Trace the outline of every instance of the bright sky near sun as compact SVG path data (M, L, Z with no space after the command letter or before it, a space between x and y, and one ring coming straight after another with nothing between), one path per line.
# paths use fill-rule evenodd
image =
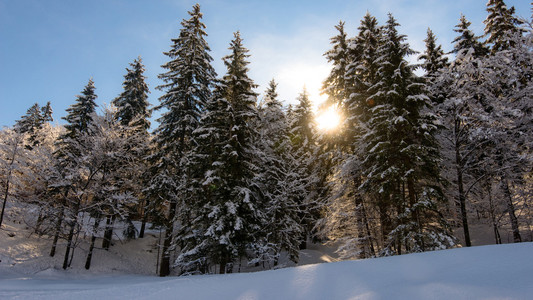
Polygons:
M368 10L383 24L388 12L392 12L401 25L400 32L407 35L412 48L422 52L427 28L431 27L445 50L451 50L451 40L457 35L452 31L462 12L472 23L471 29L482 35L486 13L484 0L364 0L295 1L235 0L230 1L210 0L203 1L173 0L144 1L136 0L59 1L55 0L0 0L0 126L12 126L35 101L42 105L51 100L56 122L65 115L65 109L74 102L90 78L94 79L100 107L109 102L121 92L125 69L136 57L141 56L146 67L147 82L151 91L149 101L155 106L161 93L154 88L162 82L156 77L163 70L159 67L169 59L162 53L169 50L172 38L177 38L181 20L189 17L187 13L196 2L200 3L208 33L207 40L212 50L213 64L220 77L225 71L221 58L228 54L228 46L234 32L239 30L250 53L250 76L259 86L256 92L263 93L268 82L273 78L278 82L280 99L287 103L294 103L305 85L314 103L322 101L320 94L321 83L331 68L322 54L330 48L329 38L336 34L334 27L341 20L345 21L349 36L355 36L360 20ZM519 16L531 17L530 0L506 0L507 6L515 6Z

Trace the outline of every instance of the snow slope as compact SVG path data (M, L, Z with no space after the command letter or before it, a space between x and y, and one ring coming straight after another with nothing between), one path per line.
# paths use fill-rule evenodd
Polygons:
M221 275L160 278L156 277L123 275L104 276L72 274L54 269L48 269L30 276L18 276L4 273L0 280L0 299L206 299L533 299L533 243L524 243L466 248L357 261L349 261L319 264L261 272Z

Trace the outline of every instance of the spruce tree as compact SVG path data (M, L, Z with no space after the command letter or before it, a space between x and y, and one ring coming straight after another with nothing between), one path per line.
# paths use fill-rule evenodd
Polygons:
M294 170L298 167L296 159L292 152L290 140L288 123L276 90L277 85L273 79L266 90L263 104L259 110L259 119L257 123L259 134L256 143L261 152L259 163L261 166L260 175L262 187L262 195L264 200L266 220L265 227L270 229L256 250L256 262L266 263L270 266L277 266L282 250L287 252L292 261L297 262L299 255L299 247L302 241L303 229L298 222L298 207L295 201L302 194L307 192L298 175Z
M316 146L315 143L315 121L310 99L305 87L297 99L298 103L293 109L289 115L289 134L293 156L296 160L296 164L293 170L295 176L301 184L301 188L304 192L297 196L294 200L298 206L299 212L299 224L303 227L304 231L301 237L301 243L300 248L304 250L307 246L306 242L309 234L314 226L315 222L314 210L311 204L315 199L312 193L314 176L313 170L314 154Z
M332 105L342 106L347 97L346 92L346 68L349 62L348 57L348 42L346 33L344 29L345 22L340 21L335 27L339 33L330 39L331 49L324 54L328 62L332 64L332 69L330 73L323 83L322 92L328 95L327 103Z
M144 157L148 154L148 147L149 135L148 130L151 122L147 119L151 116L151 111L149 108L148 96L149 90L143 74L145 70L140 56L129 65L133 68L131 70L126 68L127 73L124 77L123 87L124 91L119 96L112 101L116 108L115 118L123 128L124 133L130 141L129 149L134 155L135 161L138 166L132 174L122 174L130 179L136 178L139 185L127 187L142 201L139 201L141 205L140 210L142 214L142 222L139 234L140 239L144 236L145 225L147 220L147 216L145 206L145 200L142 191L143 182L147 181L146 171L148 166ZM107 231L106 240L110 240L112 233L112 226L108 226L109 230Z
M229 48L231 54L223 58L227 71L222 80L225 86L224 95L230 106L231 118L227 121L229 137L218 161L225 166L221 177L226 181L225 188L227 195L219 199L225 209L217 210L220 214L215 215L212 224L219 224L224 229L220 231L213 225L207 232L214 232L217 237L227 237L230 242L229 248L219 242L218 246L220 250L220 272L232 271L225 266L232 263L236 258L246 256L246 250L253 246L264 232L261 232L264 219L264 210L262 206L257 178L258 168L255 164L257 160L257 150L254 144L257 133L252 127L257 117L256 104L257 94L252 90L257 86L248 76L248 50L243 46L240 32L236 32ZM227 208L227 214L221 213Z
M431 79L437 76L438 71L445 67L449 64L446 56L440 45L437 46L436 41L436 37L429 27L427 31L427 36L425 40L424 40L426 48L423 54L419 55L418 59L424 61L421 66L425 70L426 74L425 73L426 78Z
M144 68L141 57L139 57L129 64L132 68L131 70L126 68L127 73L124 77L123 87L124 91L116 98L112 102L117 109L115 116L122 126L137 127L141 130L146 131L150 128L150 123L148 119L151 115L151 111L148 108L150 104L147 100L149 91L147 84L145 83Z
M53 122L52 112L53 114L53 112L50 101L48 101L45 106L41 108L42 123L43 122Z
M26 147L27 149L31 149L39 144L38 137L37 139L38 133L45 121L43 116L42 111L38 103L35 103L28 109L25 115L21 117L21 119L16 121L14 128L19 134L27 134L28 139L29 143Z
M367 123L371 115L371 110L375 105L375 101L371 96L370 88L377 82L378 58L378 51L381 33L381 29L378 25L376 18L367 13L361 21L358 35L350 40L346 73L346 92L347 98L342 107L345 123L342 134L346 142L342 149L342 155L338 157L339 163L332 185L333 193L329 200L326 217L321 221L323 227L322 233L328 237L341 242L338 251L345 257L357 257L362 258L374 256L376 252L369 229L369 217L368 213L364 195L359 188L362 181L362 173L361 164L363 157L364 150L363 138L368 131Z
M515 11L515 7L508 8L503 0L488 0L486 7L488 15L485 21L484 19L485 29L485 34L487 37L486 43L492 45L491 52L494 53L498 51L505 50L514 45L514 41L509 36L519 31L518 25L521 23L514 15Z
M256 165L261 155L256 147L257 131L251 126L257 123L256 94L253 90L256 86L248 76L248 50L244 47L239 33L236 32L229 48L231 54L223 58L227 71L216 87L212 97L207 103L206 111L201 120L201 126L194 131L193 138L196 146L187 160L192 165L188 188L194 201L191 205L189 228L190 233L180 240L185 240L182 253L178 258L178 264L184 272L206 272L208 265L217 264L220 273L232 272L234 261L241 257L246 257L255 251L265 235L263 229L265 217L261 191L261 180L258 176L260 170Z
M461 15L459 22L455 27L454 31L459 34L452 42L454 45L454 49L451 51L457 55L456 62L459 62L463 57L467 55L470 50L472 57L480 57L484 56L488 54L488 49L479 41L479 37L475 36L475 35L469 28L471 24L464 15Z
M165 92L160 98L160 104L155 109L167 109L158 120L160 124L154 132L154 153L150 159L152 163L151 172L151 182L146 191L152 200L152 208L168 203L168 210L165 214L165 231L159 275L166 276L170 274L170 251L174 234L174 225L176 220L178 204L187 206L182 189L183 177L188 174L188 170L184 168L182 160L191 148L191 134L198 127L200 117L207 101L211 95L211 86L216 75L211 63L212 59L209 53L210 49L205 39L206 35L205 26L201 21L202 15L200 7L197 3L189 13L190 19L181 21L182 28L177 39L172 39L171 51L163 53L172 60L162 66L168 72L158 75L166 84L156 87Z
M69 229L67 237L67 245L63 265L64 270L70 265L69 258L70 250L74 251L74 247L73 240L75 231L78 225L78 216L81 204L80 191L86 188L85 180L91 180L91 177L85 178L80 171L80 160L83 160L83 152L93 147L85 142L88 142L87 137L94 133L94 127L95 109L97 106L95 102L96 98L94 82L91 78L81 94L77 96L76 102L67 109L67 116L63 118L67 123L65 126L65 133L59 137L56 154L59 172L55 182L52 186L57 198L59 199L58 208L59 209L55 231L54 241L50 255L54 255L63 220L66 218Z
M375 199L380 213L382 232L385 244L382 255L399 254L403 251L416 252L449 247L454 243L447 229L445 221L438 213L438 204L444 199L439 172L439 157L438 146L434 137L436 129L432 116L424 113L424 109L429 105L429 99L425 92L425 87L421 80L413 73L414 67L405 61L405 57L414 53L405 41L406 37L398 33L396 29L399 25L390 14L384 29L378 52L380 56L377 75L379 80L370 90L375 103L368 121L369 132L364 137L364 151L361 155L364 181L360 187Z

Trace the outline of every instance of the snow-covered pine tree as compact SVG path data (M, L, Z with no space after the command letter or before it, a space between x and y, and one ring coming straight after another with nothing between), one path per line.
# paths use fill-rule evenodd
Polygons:
M148 144L150 137L148 130L150 126L150 122L148 119L151 115L150 105L147 99L149 91L147 84L145 83L144 66L140 57L130 63L131 69L126 68L127 73L124 77L123 87L124 91L119 96L112 101L116 108L115 117L120 123L123 128L124 133L130 140L130 146L131 152L135 154L135 160L138 167L134 169L132 174L123 174L125 177L138 179L129 182L137 182L138 184L124 188L128 189L140 199L138 208L132 208L132 210L139 210L142 220L142 224L139 233L141 239L144 235L145 225L147 220L145 212L145 198L142 192L144 186L148 184L147 174L146 173L148 165L145 159L149 151ZM112 234L112 225L109 224L106 239L108 242ZM129 232L130 235L135 235L135 232Z
M367 13L361 21L358 35L349 41L346 69L345 98L341 106L344 117L344 126L341 133L346 143L341 149L342 153L337 152L338 165L333 175L332 186L325 216L320 223L321 233L333 241L341 242L338 251L345 258L359 257L360 258L375 256L375 248L373 244L368 215L363 195L358 189L361 183L360 150L362 146L362 137L366 131L366 122L370 116L370 110L374 105L373 99L369 97L369 88L375 83L377 68L377 50L381 33L376 18ZM337 70L334 63L333 71Z
M346 91L346 68L349 62L348 57L348 39L344 27L345 23L341 21L335 27L339 33L330 39L331 49L324 54L328 62L332 64L332 68L327 78L323 81L322 90L328 97L326 103L329 105L335 105L341 108L347 98Z
M443 90L439 90L438 88L432 88L442 84L435 81L439 76L441 71L450 65L446 56L440 45L437 46L436 42L436 38L432 31L428 27L427 34L427 38L424 40L426 48L423 54L418 56L418 60L422 60L423 62L421 66L425 72L424 76L426 83L429 87L428 92L433 104L442 103L446 97Z
M370 115L370 109L375 105L375 101L371 98L369 89L375 84L377 79L378 61L379 56L378 49L382 33L376 18L367 12L363 18L358 28L359 34L350 42L349 47L350 50L348 56L349 63L346 70L347 90L346 95L348 96L345 111L344 109L345 118L348 123L348 128L355 128L350 132L345 132L352 138L351 147L358 138L364 134L364 126Z
M14 128L18 132L22 134L26 134L28 139L27 148L31 150L33 147L37 146L40 142L38 138L39 132L43 125L47 122L52 121L52 110L49 101L46 106L41 108L38 103L33 104L27 111L25 115L21 117L21 119L16 121Z
M67 116L63 119L68 122L65 126L65 133L60 136L58 140L58 148L56 152L57 161L59 172L56 173L57 177L53 179L53 183L49 186L55 193L58 200L58 212L53 245L50 255L53 256L57 245L57 241L61 232L62 222L66 221L68 227L67 246L64 259L63 268L65 269L70 265L69 258L70 251L74 249L73 239L74 234L78 227L78 214L80 210L81 200L80 191L85 190L87 181L92 179L80 169L80 162L83 158L83 152L92 148L90 144L85 143L86 137L91 135L93 131L93 123L95 116L96 98L94 82L91 78L81 94L77 96L76 102L67 109Z
M488 15L484 21L485 27L485 36L487 36L486 44L491 45L491 53L494 53L498 51L505 50L513 46L514 41L509 37L520 30L518 25L522 24L514 15L515 11L515 7L508 8L503 0L490 0L486 3Z
M427 31L427 36L425 40L424 40L426 48L423 54L419 55L418 59L424 61L421 65L425 72L425 77L432 81L437 74L439 70L449 65L448 58L446 57L441 45L436 45L436 37L429 27Z
M455 62L458 63L461 57L465 56L467 51L473 51L473 57L481 57L487 55L489 51L479 40L479 39L469 28L471 24L464 15L461 15L459 22L455 27L454 31L459 34L452 42L454 45L454 49L451 51L457 55Z
M315 180L313 164L315 159L313 156L316 147L315 142L315 134L316 124L309 95L305 87L297 99L298 103L292 110L288 116L289 128L289 135L291 142L292 153L296 161L296 165L293 171L301 184L303 192L294 199L299 208L299 224L304 227L304 232L301 238L302 242L299 248L304 249L307 247L306 242L309 234L312 230L317 220L316 211L317 207L312 206L316 199L316 194L312 194L313 185L313 180Z
M111 102L117 108L115 116L121 125L125 126L138 128L140 130L146 131L150 128L150 123L148 119L151 115L151 112L149 108L148 95L149 91L148 86L145 82L145 77L144 75L145 69L140 56L131 63L130 62L131 69L126 68L127 73L124 77L123 88L123 92Z
M188 191L191 191L192 197L188 235L183 238L182 254L178 257L177 264L186 273L209 272L209 265L218 265L219 273L233 272L233 263L239 258L245 257L250 259L265 235L265 205L262 200L260 171L256 164L261 156L256 145L257 133L252 126L257 123L256 94L253 90L256 86L248 76L248 50L244 47L239 33L236 32L229 48L232 53L224 58L224 63L228 71L218 83L212 97L207 103L207 107L198 129L194 131L194 141L196 146L190 154L191 172Z
M192 147L190 143L192 133L198 126L200 117L207 101L211 95L211 86L216 76L215 72L211 64L212 58L209 54L210 49L206 41L205 25L201 21L202 15L200 7L197 3L189 13L190 19L181 21L182 28L177 39L172 39L171 51L163 53L172 60L162 66L168 71L158 76L166 83L156 88L166 92L159 99L161 103L155 109L167 109L158 120L160 124L155 131L153 155L151 155L151 182L145 191L150 199L153 207L168 207L168 212L161 212L166 215L165 220L165 231L159 275L166 276L170 274L170 253L174 232L174 227L177 215L186 214L186 195L182 189L183 177L188 175L188 170L184 168L183 159ZM179 204L181 209L177 212Z
M216 162L221 156L224 146L228 139L228 122L232 117L231 107L225 97L225 86L222 81L217 81L212 96L205 102L205 109L199 122L200 126L193 132L192 139L194 147L189 153L186 161L189 174L187 181L187 189L190 195L188 207L189 217L186 221L187 226L179 229L176 239L181 251L174 265L180 269L180 274L201 274L210 273L210 265L219 263L219 250L216 245L219 241L207 236L207 230L211 224L212 209L226 192L226 183L221 174L220 164Z
M257 146L260 150L261 180L263 201L265 205L266 222L264 227L269 229L262 242L256 245L260 248L255 250L257 263L261 262L271 267L278 265L281 252L286 251L292 261L297 262L299 257L299 247L301 243L303 229L298 222L298 207L295 201L297 197L306 192L299 179L298 175L295 171L297 162L291 151L291 146L288 131L288 123L276 90L277 85L273 79L265 92L264 101L258 111L259 115L257 126L259 134L256 141Z
M225 167L221 172L221 177L226 183L227 196L219 199L218 206L213 207L212 216L212 225L207 231L217 241L220 248L220 273L231 271L230 265L239 257L246 257L249 249L253 247L264 233L264 204L261 200L260 188L258 175L260 170L256 164L258 160L258 150L254 144L257 133L252 126L256 122L257 116L256 105L257 95L253 90L257 86L248 76L248 50L243 46L240 33L236 32L228 50L232 52L223 59L227 70L222 79L225 87L224 95L231 108L232 118L228 120L227 128L229 135L218 162ZM224 238L228 240L229 244L223 245ZM228 249L227 245L232 245Z
M53 112L50 101L48 101L45 106L41 108L42 123L43 122L53 122L53 115L52 117Z
M368 122L368 132L364 137L364 150L361 154L364 180L360 188L374 199L380 213L384 247L382 255L400 254L404 252L416 252L451 247L454 243L443 217L438 210L438 206L444 199L439 172L439 157L438 145L434 137L436 129L433 116L424 112L431 103L425 91L425 85L413 72L414 66L408 64L404 57L415 53L405 41L406 37L398 33L396 20L389 13L389 18L383 29L383 33L378 52L380 56L377 75L380 80L370 88L375 105L371 110L371 116Z

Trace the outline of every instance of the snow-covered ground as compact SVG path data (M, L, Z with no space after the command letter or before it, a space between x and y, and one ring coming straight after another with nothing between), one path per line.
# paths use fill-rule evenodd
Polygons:
M4 245L0 270L0 299L211 299L533 299L533 243L512 244L474 247L357 261L349 261L315 264L261 272L220 275L162 278L144 275L125 275L121 273L103 275L97 271L84 272L79 269L64 271L51 262L50 266L35 264L37 258L30 255L35 249L15 249L4 238L8 237L3 230L0 243ZM7 248L19 254L26 251L29 256L8 260ZM35 270L36 265L41 266L42 270ZM145 247L151 248L147 239Z
M60 245L54 258L49 257L51 239L31 235L24 222L18 223L6 221L0 231L0 299L214 299L414 299L533 299L533 243L482 246L356 261L338 261L332 247L312 244L300 253L299 266L269 271L221 275L158 278L155 274L159 230L149 230L144 238L126 242L118 233L109 251L96 249L90 271L84 269L87 246L86 239L81 238L71 266L67 271L61 269L65 245ZM246 271L257 271L261 268L245 268ZM295 264L285 262L288 267Z

